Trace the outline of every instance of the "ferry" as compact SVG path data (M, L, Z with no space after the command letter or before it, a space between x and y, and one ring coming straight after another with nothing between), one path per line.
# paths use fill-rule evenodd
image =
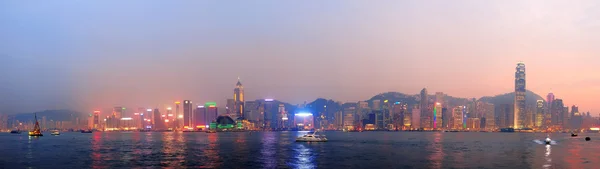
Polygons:
M325 139L325 135L317 135L316 132L310 132L302 136L297 138L296 141L297 142L324 142L328 141L326 137Z
M11 130L10 133L13 134L21 134L21 131L19 130Z
M59 130L52 130L51 133L51 135L60 135L60 134Z
M81 130L81 133L91 133L94 131L90 130Z
M499 130L502 132L515 132L514 128L503 128Z

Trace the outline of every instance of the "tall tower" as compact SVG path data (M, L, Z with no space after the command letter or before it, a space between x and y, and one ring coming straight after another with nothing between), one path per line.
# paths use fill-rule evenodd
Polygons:
M428 113L429 108L428 110L429 101L428 98L427 89L425 88L421 90L420 95L420 116L421 118L420 123L421 121L420 126L422 128L430 128L432 127L431 122L431 116L433 116Z
M176 122L177 127L179 128L183 128L184 124L183 122L184 118L183 114L180 114L179 107L179 106L181 102L177 101L175 103L176 106L175 115L177 117Z
M515 90L514 113L514 123L513 127L516 128L521 128L525 127L526 107L526 82L525 65L522 61L517 64L515 75Z
M192 108L192 102L189 100L184 100L183 107L183 111L184 117L183 122L184 120L184 127L188 127L188 128L192 127L193 128L195 126L192 126L193 117Z
M244 105L244 91L243 86L240 81L240 79L238 76L238 81L234 90L234 102L235 108L232 109L234 109L236 114L238 117L243 119L244 117L244 113L243 115L244 109L243 111Z

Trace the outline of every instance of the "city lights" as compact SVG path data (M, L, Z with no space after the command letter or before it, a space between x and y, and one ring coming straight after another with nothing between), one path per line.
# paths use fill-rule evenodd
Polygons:
M302 117L312 116L312 113L304 112L299 112L301 113L297 113L294 115Z
M266 99L263 101L269 102L274 101L274 99Z
M121 120L132 120L134 118L128 117L125 117L121 118Z

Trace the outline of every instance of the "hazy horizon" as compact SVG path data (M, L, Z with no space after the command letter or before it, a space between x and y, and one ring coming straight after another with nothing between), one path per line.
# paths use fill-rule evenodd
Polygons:
M232 3L217 1L79 1L75 2L59 1L30 3L15 1L0 1L0 113L21 113L52 109L69 109L85 112L117 106L136 107L165 107L177 100L188 99L197 102L215 101L222 106L232 95L238 76L244 85L246 100L271 98L295 104L312 101L317 98L325 98L343 102L355 102L383 92L392 91L415 95L424 87L431 93L442 92L455 97L476 98L514 92L514 74L517 61L526 63L527 89L545 97L550 91L565 102L565 106L578 105L582 112L600 113L600 107L595 104L594 96L600 96L600 68L594 63L600 63L600 48L595 47L600 43L600 1L463 1L302 1L243 1Z

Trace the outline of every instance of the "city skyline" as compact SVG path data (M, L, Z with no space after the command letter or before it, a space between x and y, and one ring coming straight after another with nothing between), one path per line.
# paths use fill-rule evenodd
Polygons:
M366 99L379 93L393 91L414 95L424 88L431 92L443 92L454 97L475 98L513 92L514 64L519 61L527 63L527 89L543 96L551 92L564 101L565 106L578 105L583 112L591 111L595 117L600 110L593 97L600 94L600 69L595 65L599 51L593 44L598 44L597 22L594 18L600 17L597 2L582 2L578 4L559 1L545 1L540 3L491 1L479 2L456 1L450 5L443 1L421 2L388 2L377 4L358 2L339 3L334 1L319 7L291 2L276 2L276 9L249 3L247 8L241 8L222 2L189 2L189 4L149 3L143 6L120 8L112 2L77 2L78 8L60 9L70 5L60 2L41 2L39 6L16 2L0 2L3 9L0 19L6 26L0 28L0 76L3 83L0 93L0 114L26 113L49 109L70 109L85 112L117 106L132 107L153 107L173 106L172 101L190 100L202 102L215 101L221 106L230 96L237 76L243 79L246 100L273 98L295 104L320 98L325 98L343 102L354 102ZM236 10L236 14L209 9L216 8ZM314 11L310 14L298 15L298 11ZM110 9L111 15L102 15ZM179 8L168 8L175 4Z

